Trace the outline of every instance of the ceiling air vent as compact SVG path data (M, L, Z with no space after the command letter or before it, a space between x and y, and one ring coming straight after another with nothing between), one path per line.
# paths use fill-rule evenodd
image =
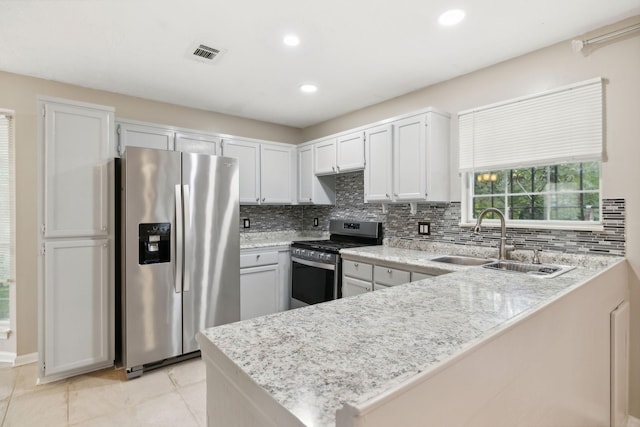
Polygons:
M189 57L205 63L211 63L218 58L225 52L223 49L219 49L213 48L205 44L199 43L194 43L191 48L189 52Z

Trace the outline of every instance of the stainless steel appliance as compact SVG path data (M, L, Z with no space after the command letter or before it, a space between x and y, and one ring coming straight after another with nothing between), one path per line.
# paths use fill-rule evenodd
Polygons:
M382 224L378 222L355 221L349 220L330 220L330 240L298 241L292 243L291 248L292 273L290 308L296 308L340 298L342 294L342 280L341 259L339 253L340 249L362 246L378 245L382 244Z
M122 213L121 278L120 293L122 362L129 378L141 375L143 371L183 358L197 355L199 348L194 336L199 329L240 320L239 249L239 176L237 159L134 147L127 147L122 163Z

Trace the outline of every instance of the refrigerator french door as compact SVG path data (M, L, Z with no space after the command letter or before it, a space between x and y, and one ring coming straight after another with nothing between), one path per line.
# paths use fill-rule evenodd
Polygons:
M237 160L230 158L127 146L122 165L123 210L122 235L123 242L121 299L122 303L122 361L129 378L141 375L144 370L199 350L194 334L201 329L240 320L239 249L239 177Z

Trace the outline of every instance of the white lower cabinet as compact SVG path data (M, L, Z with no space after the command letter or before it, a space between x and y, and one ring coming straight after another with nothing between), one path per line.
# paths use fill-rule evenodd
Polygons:
M243 320L274 313L288 309L290 272L289 252L288 247L282 247L278 250L273 248L261 249L247 249L241 251L240 262L240 318Z
M342 258L342 296L346 297L399 285L440 275L414 271L409 271L409 265L407 270L397 268L398 264L392 265L388 265L383 262L376 262L375 265L355 260Z
M240 319L244 320L277 312L279 273L278 263L266 266L241 269L241 279L240 277L241 289L240 295L241 303Z
M113 304L109 276L109 239L93 240L51 241L44 244L44 276L43 302L45 309L43 314L45 329L43 333L44 343L42 359L45 377L67 376L71 373L80 373L113 365L113 355L111 350L112 330L109 314Z
M387 287L400 285L411 281L410 272L388 267L376 265L374 268L374 290L376 290Z
M434 274L430 274L418 272L411 272L411 281L418 281L437 276Z
M343 298L352 296L372 291L373 289L372 283L358 279L353 278L344 276L342 284L342 294Z

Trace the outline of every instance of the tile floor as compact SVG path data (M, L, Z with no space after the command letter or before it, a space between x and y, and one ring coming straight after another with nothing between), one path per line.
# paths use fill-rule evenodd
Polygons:
M36 385L36 363L14 368L6 364L0 364L0 423L1 427L24 426L115 426L119 427L138 426L167 426L204 427L206 423L205 401L206 395L204 362L198 358L148 372L138 378L127 381L123 370L108 369L44 385Z

